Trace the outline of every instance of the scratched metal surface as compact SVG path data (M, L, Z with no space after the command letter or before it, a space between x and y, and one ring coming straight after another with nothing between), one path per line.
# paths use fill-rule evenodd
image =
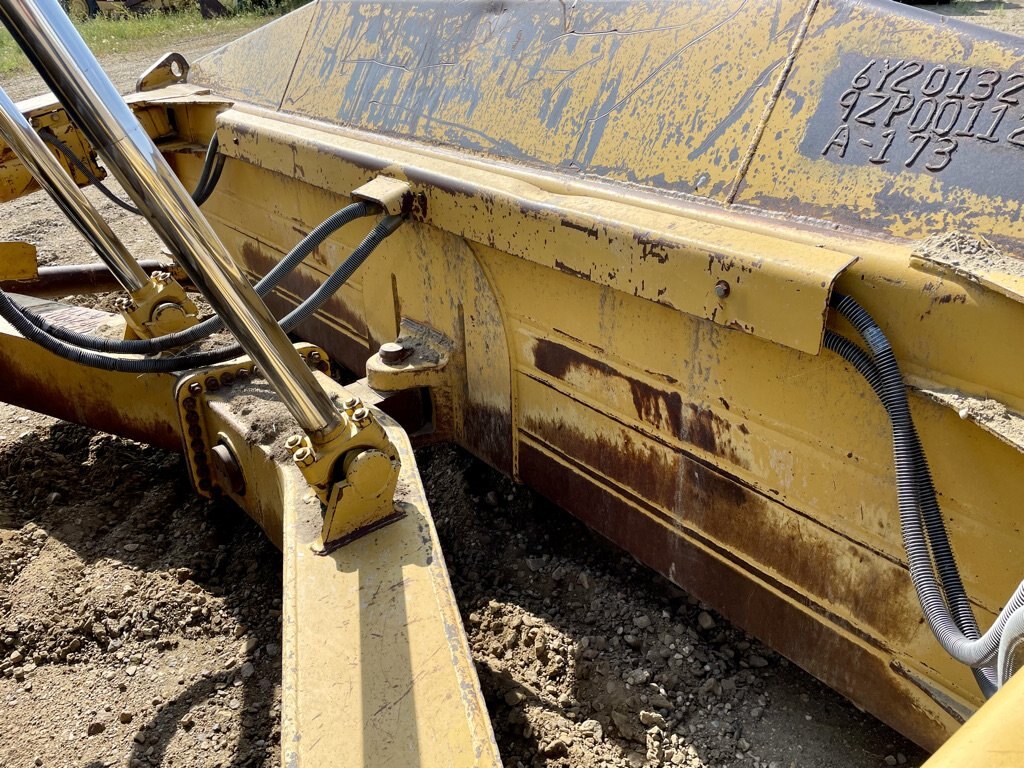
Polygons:
M828 1L820 3L764 134L764 139L735 199L737 203L809 216L859 228L868 227L901 237L916 238L953 229L980 234L1016 246L1023 239L1018 223L1024 189L1020 179L1024 161L1024 40L937 16L927 11L885 2Z
M274 45L283 60L259 64L275 68L260 99L264 105L353 127L435 143L539 166L722 199L734 182L804 15L807 1L701 0L587 2L354 2L322 0L315 7L304 45L286 57L284 46ZM191 79L253 102L252 77L244 90L223 79L224 61L200 62ZM278 96L279 72L291 74L282 102ZM256 34L250 44L263 47L271 40ZM233 60L239 63L251 57L239 48Z
M652 193L692 196L909 239L955 228L1019 244L1020 166L1024 153L1024 47L1019 39L886 0L755 0L644 2L423 2L321 0L197 63L190 79L240 100L337 124L556 171L573 178L635 184Z

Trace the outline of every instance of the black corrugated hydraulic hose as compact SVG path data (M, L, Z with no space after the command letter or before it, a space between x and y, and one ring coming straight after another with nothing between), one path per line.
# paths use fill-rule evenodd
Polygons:
M77 347L55 337L33 324L6 293L0 290L0 315L26 338L40 345L52 353L75 363L104 370L139 374L171 372L209 366L245 354L237 344L220 349L184 355L154 358L113 356ZM336 271L329 276L322 286L280 322L281 326L286 332L292 330L316 311L345 283L380 243L396 230L402 222L401 216L388 216L378 223Z
M42 139L63 154L66 159L87 178L90 184L94 186L112 202L130 213L141 215L141 211L131 203L120 198L110 191L103 183L69 146L47 128L39 132ZM201 173L195 189L190 195L197 205L202 205L213 192L220 178L225 160L224 155L219 154L219 140L215 131L207 148Z
M78 347L92 351L122 354L149 354L167 351L194 343L224 328L220 317L213 316L185 330L151 339L109 339L79 332L51 322L27 308L21 307L22 311L33 324L56 338ZM338 211L315 228L305 237L253 287L259 296L264 297L331 235L344 226L359 218L379 212L379 206L361 201L353 203Z
M43 141L57 149L77 170L85 176L88 181L113 203L132 214L141 215L141 211L129 202L120 198L110 191L92 171L76 154L71 148L48 129L43 129L39 134Z
M962 583L938 504L932 476L917 433L911 421L916 485L918 489L920 506L933 561L938 568L943 592L957 625L967 638L974 639L980 638L980 631ZM830 330L825 331L824 346L842 357L862 375L883 404L885 400L880 375L870 355L853 342ZM987 699L998 689L996 670L988 667L972 669L975 679Z
M960 625L964 596L952 595L947 606L942 590L936 581L932 563L933 556L940 574L957 571L945 535L939 537L940 547L929 547L928 533L922 527L922 516L929 513L929 504L920 502L918 469L920 446L914 431L901 373L890 345L884 334L867 312L852 298L836 294L832 301L833 307L849 320L867 344L879 378L884 404L889 414L893 429L894 461L896 466L897 494L904 545L910 567L911 578L930 627L943 648L956 659L975 668L987 667L996 662L1004 629L1010 616L1024 606L1024 583L1019 585L989 630L979 637L971 637L970 622L966 633ZM951 607L957 608L957 616L951 615Z
M196 205L202 205L211 195L220 179L226 156L219 154L219 136L214 132L209 143L197 185L191 196Z

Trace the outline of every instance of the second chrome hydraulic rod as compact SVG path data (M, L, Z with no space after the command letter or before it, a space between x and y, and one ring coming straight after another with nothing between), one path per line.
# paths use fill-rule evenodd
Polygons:
M150 280L127 249L57 160L6 92L0 87L0 134L40 186L45 190L88 241L124 289L131 294L141 290Z
M329 437L341 425L341 415L233 260L227 250L89 50L56 0L0 0L0 19L125 190L250 357L258 365L298 423L315 441Z

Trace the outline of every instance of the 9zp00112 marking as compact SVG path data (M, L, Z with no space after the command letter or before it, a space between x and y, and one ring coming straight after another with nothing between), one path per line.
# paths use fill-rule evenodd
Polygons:
M837 99L839 123L819 151L826 158L846 160L849 152L874 165L887 165L938 173L949 167L955 156L969 144L974 146L999 145L1024 149L1024 106L1024 73L1006 73L990 68L931 65L908 59L872 59L858 69Z

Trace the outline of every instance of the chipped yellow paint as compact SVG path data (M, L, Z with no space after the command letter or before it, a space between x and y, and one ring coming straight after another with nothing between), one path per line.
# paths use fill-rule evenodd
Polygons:
M614 201L553 193L495 172L465 167L451 160L427 158L414 152L413 148L393 143L384 148L350 136L231 109L220 115L221 145L228 156L285 175L300 173L309 181L321 181L334 192L352 191L368 176L359 161L372 155L385 174L408 181L420 208L412 213L424 222L463 237L585 279L808 352L819 351L829 293L836 276L854 260L851 256L824 248L787 243L741 229L659 211L622 199ZM785 314L776 311L779 300L787 306Z
M1019 38L995 33L914 9L821 1L735 202L742 204L787 211L913 239L956 228L1021 245L1019 176L1024 158L1021 125L1023 113L1016 85L1024 83L1024 44ZM825 152L830 140L843 125L851 126L850 143L841 159L838 144ZM840 102L844 90L858 92L857 106L848 113ZM885 140L896 139L890 150L883 151ZM818 122L824 133L810 130ZM866 75L857 74L872 61ZM895 135L883 138L886 127Z

